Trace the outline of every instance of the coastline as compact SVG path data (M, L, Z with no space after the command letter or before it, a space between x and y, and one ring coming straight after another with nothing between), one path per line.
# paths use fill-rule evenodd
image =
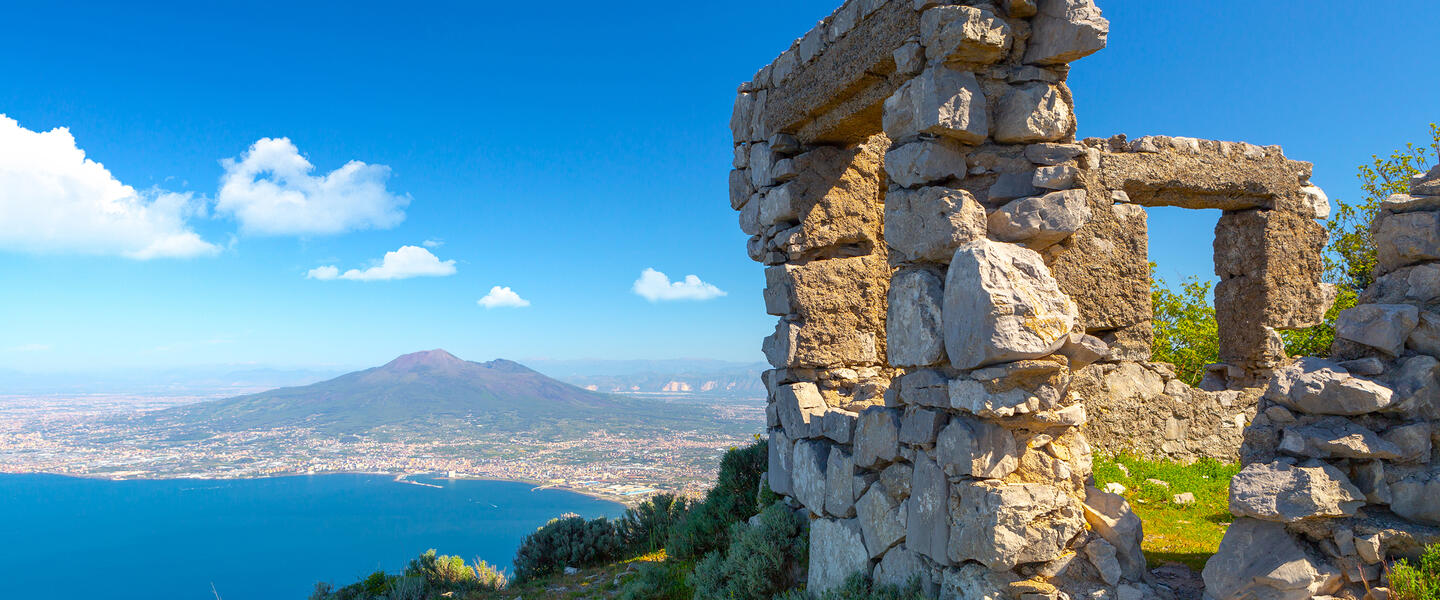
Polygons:
M291 477L335 475L366 475L392 477L395 482L430 487L442 487L420 482L408 481L410 477L423 476L439 479L489 481L526 484L533 486L531 491L550 490L559 490L617 504L627 508L634 507L652 494L622 496L600 492L588 488L553 484L531 479L472 475L450 477L442 473L422 472L357 471L292 472L261 475L221 476L202 474L185 474L171 475L143 474L127 471L111 473L67 473L35 471L4 473L0 474L21 475L29 474L100 480L121 481L154 480L184 480L207 481L232 480L252 480Z

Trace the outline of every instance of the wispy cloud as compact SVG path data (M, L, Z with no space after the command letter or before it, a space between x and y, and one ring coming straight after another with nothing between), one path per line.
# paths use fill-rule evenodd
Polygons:
M365 229L387 229L398 225L405 217L403 210L409 203L409 197L392 193L385 186L391 170L386 165L371 165L353 160L325 175L310 175L315 168L288 138L261 138L237 159L221 160L225 171L216 200L216 212L234 216L244 232L263 235L327 235Z
M478 304L488 309L501 308L511 308L528 307L531 303L520 296L509 287L501 286L493 286L487 295L478 300Z
M6 350L13 352L43 352L51 350L53 347L49 344L30 343L6 348Z
M24 128L16 121L0 113L0 248L32 253L71 253L120 256L139 260L204 256L219 253L219 247L206 241L191 229L186 219L203 214L205 206L188 193L174 193L156 188L142 193L119 181L102 164L89 159L66 127L38 133Z
M695 275L687 275L680 281L671 282L667 275L652 268L646 268L634 283L632 288L635 293L652 302L684 300L707 300L726 295L724 291L713 285L705 282Z
M397 250L386 253L377 265L364 269L350 269L342 273L338 267L331 265L317 267L309 270L306 277L310 279L325 280L342 279L360 281L392 280L426 276L448 276L456 273L455 260L441 261L429 251L417 246L403 246Z
M428 239L424 241L423 240L422 245L428 248L435 249L445 244L444 240Z

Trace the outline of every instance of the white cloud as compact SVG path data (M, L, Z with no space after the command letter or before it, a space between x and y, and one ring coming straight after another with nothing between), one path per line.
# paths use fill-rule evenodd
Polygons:
M416 246L403 246L397 250L386 253L378 265L363 270L351 269L341 273L338 267L330 265L310 269L307 273L307 279L328 280L341 279L361 281L391 280L425 276L448 276L456 273L455 260L441 261L426 249Z
M422 245L428 248L437 248L445 244L443 240L428 239L424 241L423 240Z
M409 197L393 194L386 187L390 167L353 161L325 175L310 175L314 167L288 138L262 138L256 142L238 159L221 160L225 170L216 202L217 212L235 216L244 232L265 235L326 235L364 229L387 229L398 225L405 217L403 210L410 201Z
M491 288L488 294L479 300L478 304L488 309L508 307L518 308L530 306L530 302L521 297L509 287L495 286Z
M667 275L648 267L634 283L632 288L634 292L652 302L680 300L705 300L726 295L726 292L711 284L704 282L695 275L686 275L682 281L671 282Z
M220 247L203 240L189 225L185 219L203 213L204 207L187 194L177 194L158 189L140 192L116 179L102 164L89 159L66 127L38 133L24 128L16 121L0 113L0 248L31 253L73 253L122 256L138 260L214 255Z

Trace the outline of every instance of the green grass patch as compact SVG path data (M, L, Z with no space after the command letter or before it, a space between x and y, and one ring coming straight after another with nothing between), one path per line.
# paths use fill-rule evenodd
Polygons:
M1112 458L1096 455L1094 465L1094 477L1097 487L1103 488L1108 483L1118 483L1126 488L1124 495L1144 524L1144 537L1142 548L1151 567L1157 567L1168 562L1180 562L1198 571L1216 551L1220 541L1233 518L1228 509L1228 489L1230 481L1240 470L1239 465L1229 464L1206 458L1192 464L1164 461L1151 461L1124 455ZM1172 501L1175 495L1189 492L1195 496L1195 503L1180 506ZM1148 480L1164 481L1168 486L1153 483Z

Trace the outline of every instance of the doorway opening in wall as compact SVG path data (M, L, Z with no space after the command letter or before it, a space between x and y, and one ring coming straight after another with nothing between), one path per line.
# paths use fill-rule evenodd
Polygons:
M1112 455L1096 452L1094 474L1097 487L1124 496L1142 522L1145 535L1142 546L1151 569L1160 568L1180 585L1199 585L1199 574L1233 519L1228 510L1228 482L1238 471L1237 458L1224 458L1225 452L1205 452L1204 443L1234 444L1235 457L1244 423L1234 421L1244 402L1236 403L1236 414L1210 411L1225 410L1214 394L1195 389L1205 373L1205 366L1218 361L1218 332L1214 306L1214 232L1222 210L1145 206L1148 235L1148 257L1151 268L1152 325L1155 337L1150 365L1121 365L1110 378L1109 395L1126 397L1101 400L1143 413L1134 424L1146 423L1158 429L1163 439ZM1154 363L1170 363L1173 376L1166 374L1168 367Z

